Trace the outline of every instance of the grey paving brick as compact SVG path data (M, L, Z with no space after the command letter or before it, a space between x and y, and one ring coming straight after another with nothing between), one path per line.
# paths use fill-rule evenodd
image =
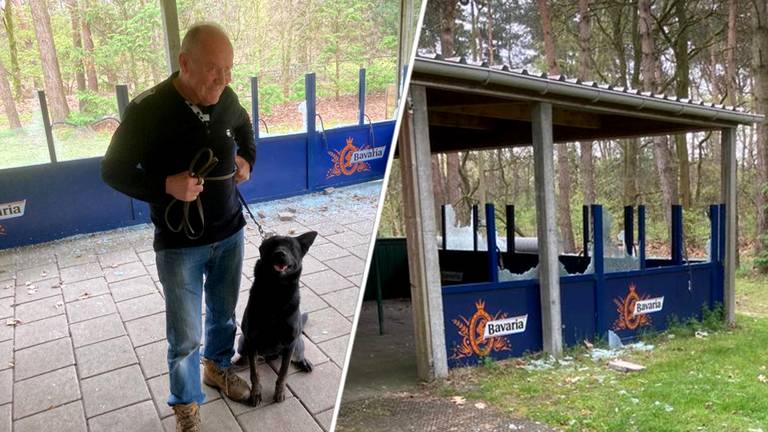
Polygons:
M123 264L139 261L139 257L133 249L124 249L122 250L114 251L99 255L99 261L103 269L113 268Z
M360 290L356 287L349 288L323 295L322 298L341 314L349 318L351 318L355 313L357 307Z
M147 272L150 276L153 281L158 284L158 288L159 286L159 278L156 265L145 265Z
M334 363L326 363L318 366L312 373L291 375L287 382L292 391L302 402L311 413L315 414L333 408L335 403L341 376L341 371Z
M81 281L95 278L103 276L104 273L101 267L98 263L89 263L61 269L61 280L66 284L70 284Z
M305 336L302 336L304 341L305 349L305 358L311 362L314 367L329 361L329 358L313 343ZM280 365L280 358L268 362L270 366L277 375ZM289 368L289 374L298 373L303 373L292 362Z
M14 428L15 432L37 432L46 431L87 432L87 427L83 412L81 401L78 400L34 415L14 422Z
M0 372L0 404L4 404L9 403L13 401L13 370L9 369Z
M152 398L159 413L161 418L164 418L173 414L172 409L168 406L167 401L170 394L170 384L168 374L164 374L153 378L147 381L149 387L152 395ZM220 399L222 398L218 391L202 383L202 365L201 367L201 384L203 392L205 396L205 403Z
M14 291L16 304L21 304L57 295L61 295L60 283L58 278L54 278L35 282L28 285L21 285L16 287Z
M81 379L86 378L108 371L117 369L137 363L137 359L132 346L128 337L124 336L116 338L82 347L75 350L75 354L77 361L77 366Z
M65 252L61 252L57 253L57 260L60 269L80 265L91 263L98 263L98 256L92 251L69 251Z
M273 404L274 388L277 376L268 364L260 363L257 368L260 378L260 382L262 386L262 402L257 408L243 403L233 401L228 398L222 398L237 418L242 414L247 412L261 409L265 406ZM250 386L250 371L248 367L237 372L237 375L246 380ZM287 400L294 397L287 386L285 394Z
M137 347L161 340L166 338L165 312L141 318L125 323L129 335L135 347Z
M146 401L110 412L105 414L90 418L88 422L91 432L162 432L162 427L157 413L151 401ZM213 430L224 430L222 429L210 429Z
M146 250L146 251L139 253L138 256L140 260L145 266L150 265L155 265L156 263L156 256L154 251L152 250Z
M119 265L114 268L108 268L103 271L108 283L117 282L123 280L129 279L140 276L147 275L147 270L141 262L138 261Z
M74 323L98 317L115 313L116 310L114 302L109 294L86 298L73 302L67 303L66 308L70 323Z
M59 315L30 323L23 323L15 327L15 341L16 349L20 349L68 336L69 334L65 315Z
M350 252L332 243L328 243L326 244L314 245L309 249L309 254L314 257L321 261L338 258L349 255Z
M128 367L81 380L86 416L89 418L118 408L127 406L150 398L145 381L137 364Z
M205 404L200 407L200 412L202 423L202 429L205 431L224 431L231 432L242 431L232 412L224 401L220 399Z
M304 258L302 264L302 276L318 272L329 268L316 258L308 254Z
M369 249L369 245L367 244L363 244L355 246L349 248L348 251L352 254L364 260L367 259Z
M146 379L148 379L168 372L167 363L167 340L163 339L163 340L145 345L135 349L136 354Z
M247 295L247 291L249 291L252 285L252 281L251 276L246 275L244 274L241 278L240 288L239 290L241 294L239 295Z
M364 220L356 223L344 225L349 229L359 234L366 236L370 236L373 231L374 220Z
M0 406L0 432L12 432L12 404L7 404Z
M346 335L319 343L318 346L325 354L329 356L334 363L341 368L343 368L349 343L349 335Z
M13 340L8 340L10 341L0 342L0 370L7 369L13 367L13 355L14 351Z
M113 338L126 334L123 324L117 314L112 314L70 325L70 330L75 348Z
M112 293L113 298L116 302L120 302L129 299L157 292L157 287L149 275L142 276L109 284L109 287Z
M21 381L15 382L14 389L13 418L17 419L48 410L51 406L58 406L79 399L80 393L75 368L71 366Z
M343 225L333 222L322 223L308 224L307 226L308 228L317 232L325 238L334 235L346 232L346 229Z
M16 285L24 285L28 282L33 283L42 280L54 278L59 278L59 271L55 262L50 262L43 265L39 265L34 267L16 271Z
M31 269L35 267L43 267L49 265L55 265L56 261L54 250L43 244L39 244L19 249L16 262L17 269Z
M302 288L300 291L301 300L300 301L300 305L302 312L310 312L328 307L329 305L319 296L314 293L311 289L307 288Z
M285 400L283 403L270 405L261 409L248 412L238 418L245 432L278 431L322 432L322 430L309 413L308 414L300 402L293 398Z
M14 311L14 298L5 298L0 300L0 317L6 318L10 317L14 317L15 312Z
M346 288L351 287L353 283L331 270L327 270L301 277L303 283L317 294L321 295Z
M117 306L121 316L124 321L128 321L165 311L165 300L157 293L152 293L148 295L127 300L118 303Z
M333 414L334 409L330 409L315 415L315 419L325 431L330 431Z
M15 309L15 318L20 320L24 323L28 323L53 316L64 314L64 304L63 297L59 296L56 296L18 305Z
M366 236L361 235L353 231L345 231L345 232L328 236L327 235L328 240L337 245L343 248L347 248L363 244L368 244L369 242L370 236L366 235Z
M313 342L318 343L338 337L349 333L351 329L351 322L349 321L332 308L328 308L309 313L309 318L307 324L304 329L304 332Z
M87 298L109 293L108 286L104 277L99 277L90 279L63 285L62 290L65 302L69 303L73 301L82 300Z
M14 297L15 293L15 281L12 279L8 280L0 281L0 298Z
M14 327L12 326L5 325L5 321L0 320L0 341L2 341L9 340L14 338Z
M24 349L15 352L15 379L19 381L54 370L70 366L75 364L75 360L72 347L72 342L70 338L66 337Z
M336 271L338 273L343 276L349 276L363 273L365 265L365 261L354 255L344 257L325 261L325 265Z
M260 256L258 248L258 246L250 242L246 242L244 246L244 259L257 258Z

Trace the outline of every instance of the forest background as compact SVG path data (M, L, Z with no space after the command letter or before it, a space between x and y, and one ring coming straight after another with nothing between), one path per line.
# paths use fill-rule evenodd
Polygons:
M425 56L462 57L470 61L528 69L531 73L563 74L567 77L738 107L761 114L768 112L768 14L764 0L463 0L428 0L418 53ZM614 218L613 237L619 236L623 205L647 205L649 254L669 255L670 205L684 205L685 245L689 256L705 256L709 231L706 208L720 201L720 137L718 132L563 144L556 146L557 214L561 246L565 252L581 251L582 204L602 203ZM468 226L472 204L496 203L498 233L505 232L504 204L515 204L518 235L535 236L535 199L532 148L521 148L463 152L433 156L432 167L436 204L452 204L457 212L455 223ZM739 128L737 136L739 244L743 271L768 272L766 200L768 145L768 122ZM399 167L395 160L379 233L380 237L404 234Z
M36 90L45 90L59 160L102 156L117 122L115 85L126 84L132 98L169 75L159 0L0 0L3 27L0 32L0 102L5 112L0 117L0 169L49 162L49 158ZM279 133L300 130L303 126L298 104L304 99L304 74L315 72L317 77L318 111L323 117L325 127L357 122L358 70L366 67L366 112L374 121L392 117L394 104L398 46L399 2L391 0L240 0L228 1L178 0L177 7L181 36L192 23L205 20L217 22L228 32L235 48L232 84L242 104L250 112L251 105L250 76L259 78L259 110L262 115L261 132Z

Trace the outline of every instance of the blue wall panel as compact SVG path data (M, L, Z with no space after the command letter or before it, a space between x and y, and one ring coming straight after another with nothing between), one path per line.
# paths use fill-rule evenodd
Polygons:
M239 186L241 191L247 202L261 201L300 194L307 191L306 156L306 134L297 134L264 138L259 139L257 143L256 162L252 171L251 180Z
M561 316L563 328L563 340L566 346L571 346L577 344L586 339L592 341L595 337L595 303L594 299L595 293L595 283L592 277L566 277L560 279L561 305Z

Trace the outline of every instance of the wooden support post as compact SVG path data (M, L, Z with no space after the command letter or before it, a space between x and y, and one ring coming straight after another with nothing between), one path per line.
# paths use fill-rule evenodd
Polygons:
M639 249L640 269L645 271L646 265L646 230L645 205L638 205L638 237Z
M316 75L313 73L309 73L305 75L306 130L307 136L306 158L307 162L307 171L306 186L307 190L312 190L313 185L311 172L314 165L314 153L317 145L318 135L316 128Z
M180 45L178 17L176 4L176 0L160 0L161 11L162 17L165 42L165 51L169 69L171 73L179 70L179 64L178 59L180 51Z
M489 277L489 281L496 284L498 281L498 266L499 260L497 252L495 217L495 211L493 203L486 203L485 208L486 220L487 252Z
M362 68L359 71L359 88L358 93L359 113L358 124L362 127L365 123L365 115L366 85L366 69Z
M552 130L552 106L548 103L534 103L532 107L532 136L534 155L538 246L539 250L539 275L541 306L543 347L544 351L556 357L562 356L562 334L558 255L558 237L556 221L554 174L554 150Z
M442 249L443 251L447 250L447 212L446 205L442 203L441 208L441 224L442 232L441 230L442 238Z
M589 205L583 205L582 210L582 221L583 249L583 253L584 257L589 257L589 240L590 235L589 220Z
M474 204L471 208L471 215L473 235L473 251L479 251L478 244L478 229L479 221L478 206Z
M119 84L115 86L116 92L116 96L120 121L124 120L125 110L130 102L128 92L128 86L123 84Z
M596 318L596 335L600 338L607 337L608 324L605 311L602 306L606 297L604 262L604 250L603 223L603 214L602 205L591 205L592 224L593 223L592 229L594 234L593 253L593 257L595 281L595 301L594 305Z
M725 320L730 325L735 324L735 282L737 242L736 218L737 210L736 205L737 183L736 172L737 168L736 161L736 127L732 128L722 128L721 133L721 198L725 205L725 229L724 290L724 300Z
M719 277L718 271L720 262L719 255L720 235L720 214L719 205L709 205L710 231L710 251L709 249L711 271L710 269L710 282L711 286L709 307L713 308L722 301L719 290L715 288L718 285Z
M514 205L506 205L507 230L506 228L507 246L507 252L510 258L514 255L515 251L515 209Z
M251 91L251 112L253 132L254 139L256 142L259 138L259 117L258 94L258 81L257 77L250 77Z
M634 206L624 206L624 238L626 254L632 256L630 255L634 255Z
M427 380L447 376L447 355L445 343L444 322L442 303L442 293L436 236L437 232L432 181L426 90L423 86L411 86L409 102L405 111L399 137L399 143L408 256L417 363L417 374L420 379Z
M671 260L674 265L679 265L683 264L683 209L681 205L672 205L671 210L671 219L672 223L671 230Z
M52 129L45 93L43 90L37 90L41 112L46 139L49 152L50 163L57 163L57 159L54 139L52 133Z

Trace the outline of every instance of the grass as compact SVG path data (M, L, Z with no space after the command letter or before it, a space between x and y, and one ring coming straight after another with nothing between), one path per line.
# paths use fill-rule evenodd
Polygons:
M459 394L468 398L485 400L514 415L526 417L566 431L764 431L768 425L768 363L765 349L768 345L768 302L763 299L768 277L741 275L737 281L737 290L740 301L737 325L734 329L722 328L717 321L676 326L666 333L645 340L656 347L651 352L631 352L621 358L643 364L647 369L639 373L622 373L609 370L603 362L594 362L583 348L571 350L572 363L564 365L556 364L552 369L531 371L518 367L523 363L513 360L487 364L483 367L456 371L441 390L445 394ZM707 330L708 336L701 338L693 336L696 330Z

